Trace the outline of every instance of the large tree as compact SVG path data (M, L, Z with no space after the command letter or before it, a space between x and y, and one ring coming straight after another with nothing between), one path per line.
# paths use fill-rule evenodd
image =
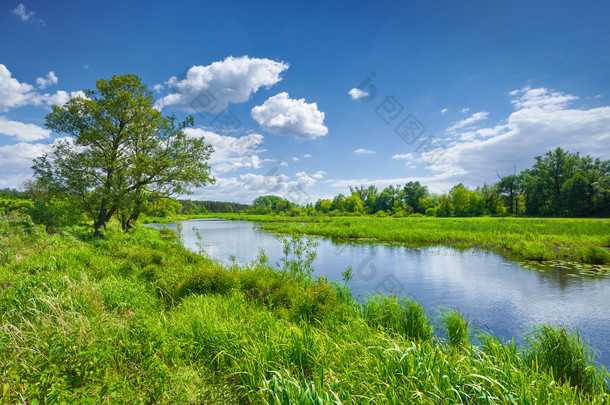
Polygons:
M149 193L154 192L161 195L188 194L192 187L199 187L215 180L210 177L210 168L207 163L213 150L202 138L188 138L183 129L193 125L193 118L189 117L183 122L177 122L175 117L166 117L153 107L153 95L137 76L129 74L97 81L95 89L85 91L85 97L72 98L62 107L54 106L52 112L46 116L46 127L59 134L65 134L69 137L57 142L49 152L35 160L33 167L36 179L54 192L66 196L93 220L94 235L102 236L101 230L114 215L120 218L124 229L129 229L137 219Z

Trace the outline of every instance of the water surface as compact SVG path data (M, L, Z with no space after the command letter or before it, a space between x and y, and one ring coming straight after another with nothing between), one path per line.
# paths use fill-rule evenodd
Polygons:
M333 280L342 280L341 272L349 265L353 266L354 278L348 285L359 300L373 293L393 293L420 301L432 317L442 308L458 308L475 325L505 338L521 342L527 328L544 323L566 325L571 329L578 329L581 337L589 340L590 346L597 350L596 361L610 368L610 278L581 277L576 270L556 267L541 271L525 268L518 263L491 252L472 249L461 250L439 246L417 247L370 243L334 243L328 239L314 238L319 242L314 275L324 275ZM260 248L264 250L273 265L283 256L281 243L275 235L261 230L259 226L251 222L199 219L182 222L182 237L185 247L195 251L203 250L211 257L229 264L233 260L242 264L255 260ZM165 226L176 231L178 225L174 223Z

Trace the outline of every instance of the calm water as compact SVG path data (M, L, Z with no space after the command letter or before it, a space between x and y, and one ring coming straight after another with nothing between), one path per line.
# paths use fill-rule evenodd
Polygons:
M355 278L348 284L356 297L361 298L375 292L394 293L420 301L431 315L436 315L441 308L458 308L478 327L491 330L494 334L521 342L528 327L547 322L566 325L571 329L579 329L581 337L589 340L590 346L597 350L596 361L610 369L610 279L576 276L576 271L560 268L552 268L543 272L522 268L520 264L493 253L477 250L458 250L446 247L409 247L378 244L354 244L334 243L327 239L315 239L319 241L314 274L327 275L329 279L342 280L341 273L351 263ZM203 248L210 257L229 263L233 255L238 264L254 261L260 248L264 249L271 263L275 264L282 256L281 244L275 235L263 231L254 223L209 219L183 221L183 242L187 248L197 251ZM178 229L175 223L165 225L171 229Z

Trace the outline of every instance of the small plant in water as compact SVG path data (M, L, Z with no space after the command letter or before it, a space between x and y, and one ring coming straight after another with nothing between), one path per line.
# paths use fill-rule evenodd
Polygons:
M351 264L349 265L348 265L345 271L341 272L342 277L346 284L353 279L353 269Z
M284 256L277 263L279 270L290 276L301 278L311 279L311 275L314 271L313 264L317 257L317 253L316 249L319 243L311 238L305 237L298 235L291 235L291 238L285 237L280 238L283 246L283 252Z

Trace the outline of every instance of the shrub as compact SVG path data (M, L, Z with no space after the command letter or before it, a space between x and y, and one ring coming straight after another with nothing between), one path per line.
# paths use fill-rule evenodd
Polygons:
M178 287L175 296L179 299L191 294L207 294L211 293L224 294L228 293L232 288L239 288L239 281L236 275L230 272L218 265L214 265L203 269L187 277Z

